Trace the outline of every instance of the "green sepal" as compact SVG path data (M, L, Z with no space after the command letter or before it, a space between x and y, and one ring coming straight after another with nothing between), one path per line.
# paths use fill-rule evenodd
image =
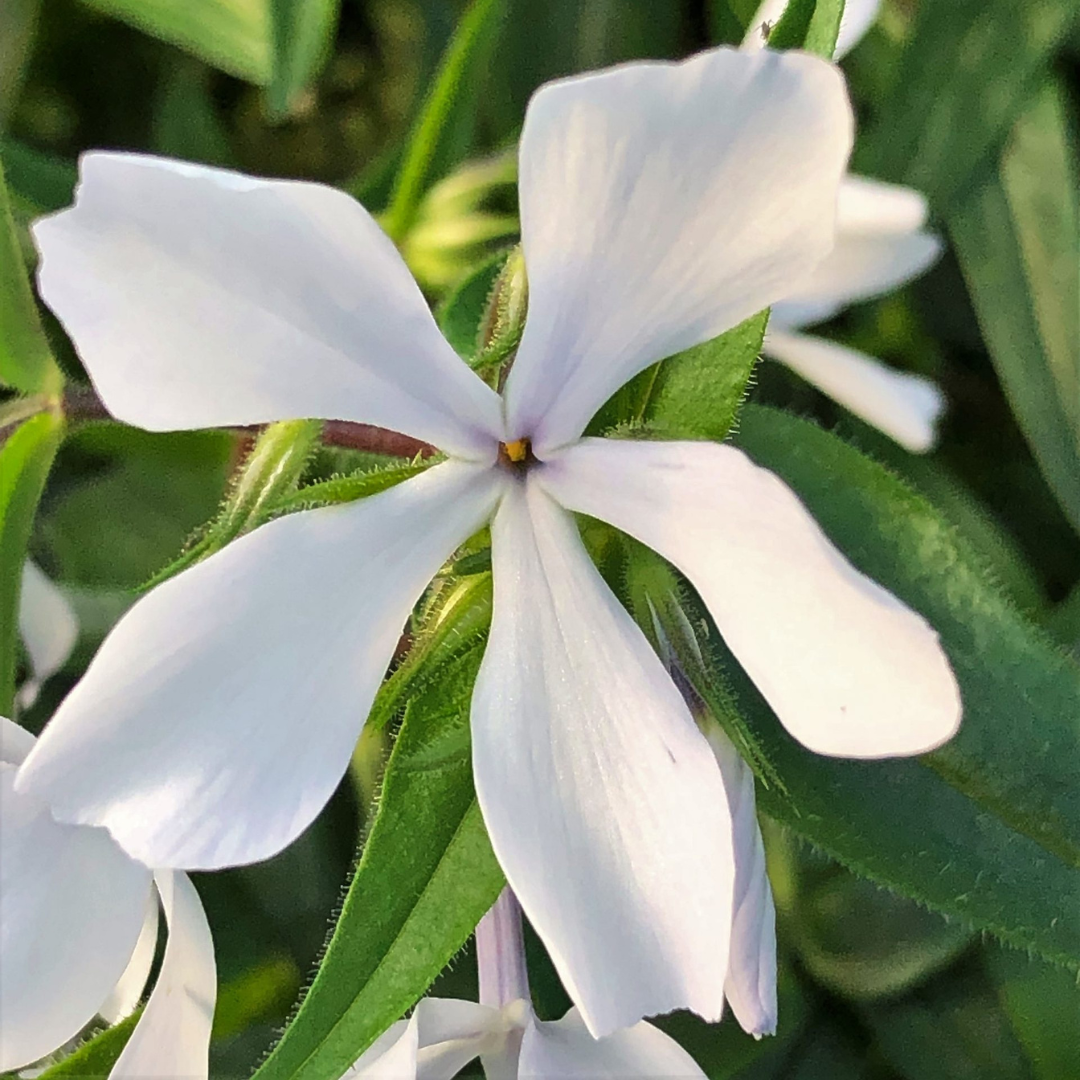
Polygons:
M231 483L231 489L219 514L198 541L193 544L176 560L153 577L143 588L149 589L220 550L233 540L268 520L294 491L309 458L316 446L322 427L321 420L290 420L270 424L259 434L252 449Z

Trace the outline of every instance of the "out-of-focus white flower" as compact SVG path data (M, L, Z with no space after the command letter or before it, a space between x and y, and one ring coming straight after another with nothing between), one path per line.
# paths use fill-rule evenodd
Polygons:
M43 683L64 665L78 640L78 625L74 612L64 596L32 560L24 563L20 595L19 618L19 630L25 647L30 669L29 675L20 688L17 700L21 708L29 708L36 699Z
M945 407L944 395L934 382L921 376L895 370L866 354L821 338L794 332L832 317L847 305L889 293L924 272L940 255L940 239L925 229L928 211L925 198L911 189L850 175L842 183L839 194L836 244L830 256L791 294L773 306L762 353L786 365L855 414L913 453L930 451L937 440L936 426ZM875 20L881 0L846 0L834 56L839 60L859 42ZM774 26L786 9L788 0L765 0L752 22L743 47L754 51L764 46L764 25Z
M734 886L732 822L718 764L661 662L588 557L570 511L605 519L665 555L696 585L731 648L789 730L813 750L862 757L921 752L950 738L960 720L959 691L936 635L923 619L849 565L780 480L729 446L581 438L588 421L618 387L656 361L708 339L791 293L828 252L853 123L841 76L832 65L808 55L716 49L680 64L634 64L545 86L531 99L519 148L522 244L529 285L529 314L502 399L469 369L443 338L398 253L364 210L341 191L128 155L86 155L75 207L36 224L42 294L67 327L106 405L118 418L157 431L316 416L379 424L438 445L451 460L363 502L280 517L150 592L120 621L20 772L19 785L47 799L60 820L105 826L131 854L153 864L206 869L266 859L312 822L338 783L408 616L434 573L471 534L491 522L494 587L493 624L472 701L472 752L477 794L497 857L591 1033L601 1036L681 1006L716 1020L722 1008Z
M848 175L839 190L836 248L796 291L773 306L762 352L785 364L841 404L912 452L926 452L936 442L936 425L945 407L944 395L934 382L921 376L894 370L865 354L830 341L795 332L801 328L828 319L851 303L882 295L915 278L934 262L942 250L939 238L924 229L928 213L925 199L912 189Z
M210 1025L217 991L213 947L200 900L185 873L151 870L129 857L101 828L56 823L42 799L15 790L16 770L35 744L33 735L0 716L0 1070L20 1069L61 1047L98 1014L112 1024L132 1012L139 1002L151 968L157 937L159 896L169 931L162 967L143 1015L110 1075L111 1080L207 1077Z
M704 1080L704 1073L680 1045L646 1020L597 1040L590 1034L577 1009L571 1009L559 1022L540 1022L532 1010L521 937L520 911L508 889L477 928L477 956L480 973L481 1002L428 998L421 1001L409 1020L396 1022L345 1074L344 1080L449 1080L475 1059L480 1057L487 1080L625 1080L630 1076L644 1080Z

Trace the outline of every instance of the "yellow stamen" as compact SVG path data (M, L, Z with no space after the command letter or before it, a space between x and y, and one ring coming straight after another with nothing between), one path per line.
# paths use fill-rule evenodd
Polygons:
M528 453L529 447L528 439L520 439L515 441L504 444L507 458L514 463L519 463L525 461Z

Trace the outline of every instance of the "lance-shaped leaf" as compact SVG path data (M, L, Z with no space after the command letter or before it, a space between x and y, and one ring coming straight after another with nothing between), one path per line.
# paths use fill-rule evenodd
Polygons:
M10 435L0 448L0 715L12 715L18 647L18 613L24 564L35 511L62 435L63 419L51 412L43 412L26 421Z
M288 115L300 93L310 84L330 55L340 9L340 0L270 0L270 12L273 46L272 75L266 94L268 110L272 118L281 118Z
M1050 80L1018 120L999 166L950 214L949 229L988 349L1013 410L1046 477L1074 526L1080 531L1080 273L1077 254L1080 249L1080 191L1076 179L1077 161L1070 148L1062 86Z
M783 14L768 36L768 47L775 49L803 48L831 60L835 49L844 7L844 0L790 0Z
M55 393L60 389L63 380L45 336L27 275L21 248L11 212L3 167L0 162L0 384L6 384L26 394Z
M467 150L475 117L475 107L487 57L497 32L504 0L474 0L457 27L411 133L383 221L384 228L393 239L400 241L411 227L436 161L445 171L458 162Z
M272 41L270 0L85 0L90 6L158 38L179 46L213 66L253 83L264 85L270 81L272 70Z
M928 196L937 213L948 213L954 203L966 198L974 172L996 152L1017 116L1035 90L1050 55L1080 16L1075 0L952 0L920 4L915 26L891 83L893 88L871 128L864 133L862 152L855 160L860 172L910 184Z
M379 809L322 965L291 1026L256 1075L259 1080L337 1080L371 1043L420 997L465 941L505 884L492 852L473 792L469 748L469 702L483 643L482 638L411 702L387 768Z

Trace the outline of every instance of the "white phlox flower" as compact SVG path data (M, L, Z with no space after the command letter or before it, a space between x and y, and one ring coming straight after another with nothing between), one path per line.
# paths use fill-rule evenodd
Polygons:
M940 387L925 377L892 369L873 357L835 342L796 332L803 327L829 319L848 304L882 295L918 276L936 260L941 250L940 238L924 229L928 212L925 199L912 189L848 175L839 190L837 243L832 252L798 289L773 307L762 351L767 356L780 361L842 405L910 451L919 453L931 450L936 441L936 426L946 406Z
M629 1077L652 1080L704 1080L704 1073L680 1045L646 1020L596 1040L573 1007L561 1020L547 1023L536 1018L531 1002L521 935L520 910L508 889L477 927L476 943L480 982L480 1003L451 999L423 998L409 1020L396 1023L382 1035L348 1071L342 1080L449 1080L478 1057L488 1080L625 1080Z
M63 667L78 640L78 622L69 602L34 562L28 560L24 563L21 585L18 623L29 666L29 673L18 692L18 703L21 708L29 708L34 702L44 682Z
M654 362L715 336L788 294L828 252L853 123L842 78L832 65L808 55L717 49L681 63L639 63L546 85L531 98L519 147L522 244L529 288L529 317L501 398L446 343L397 251L364 209L339 190L124 154L85 155L75 207L36 224L42 294L68 330L105 404L118 419L159 431L307 417L342 419L396 429L441 448L449 459L373 498L275 519L148 593L121 619L21 770L19 787L47 799L59 820L104 826L129 853L151 865L208 869L267 859L308 827L337 786L408 617L433 575L467 538L490 522L494 587L492 627L471 703L472 757L477 793L494 851L590 1032L597 1037L681 1006L714 1020L721 1014L734 890L732 823L719 766L661 661L587 556L571 512L599 517L658 551L692 580L735 654L791 734L816 751L864 758L924 751L950 738L960 721L959 691L935 633L922 618L848 564L785 484L732 447L706 442L638 442L581 437L590 418L620 385Z
M940 238L925 229L929 210L924 197L912 189L848 174L839 188L836 247L797 289L773 306L762 353L784 364L846 408L915 454L931 450L936 441L936 426L946 405L940 388L928 378L896 370L859 351L796 331L832 317L851 304L886 294L922 274L941 254ZM859 42L875 20L881 0L846 0L834 56L839 60ZM752 22L742 47L759 50L764 43L763 25L774 25L786 8L788 0L765 0Z
M127 855L103 828L56 823L42 799L14 787L18 768L34 746L34 736L8 719L0 716L0 1072L24 1067L59 1049L97 1015L113 1024L131 1013L138 1004L151 969L157 939L159 898L166 917L168 936L161 968L143 1015L110 1074L111 1080L141 1080L152 1077L186 1080L207 1077L211 1023L216 996L216 975L212 940L200 900L186 874L165 870L152 871Z

